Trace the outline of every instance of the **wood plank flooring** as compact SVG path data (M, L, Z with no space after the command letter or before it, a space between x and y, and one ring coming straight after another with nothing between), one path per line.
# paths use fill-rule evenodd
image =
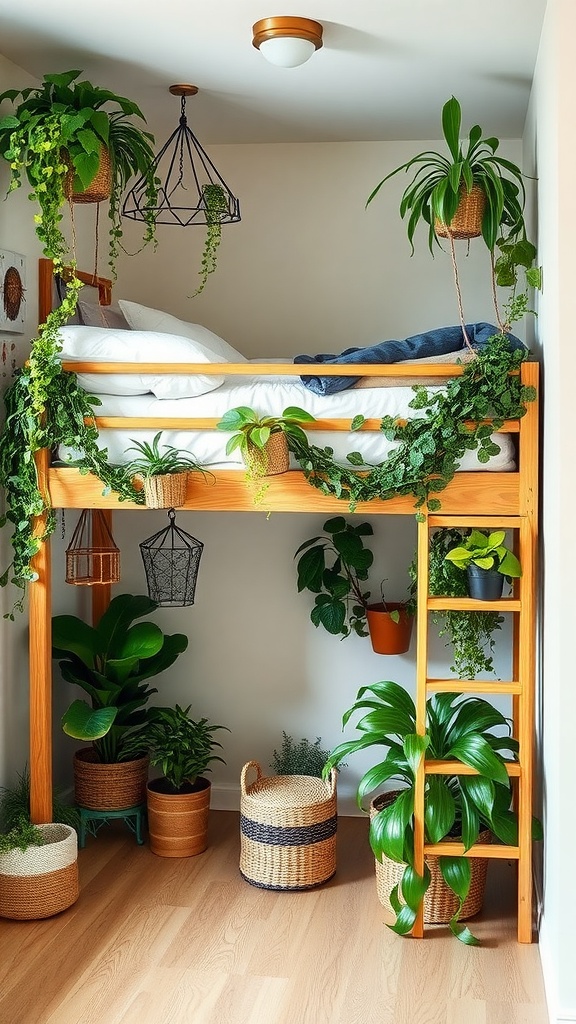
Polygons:
M490 862L485 909L472 928L484 944L478 948L465 948L442 927L428 927L423 941L398 937L387 929L376 893L373 862L367 841L367 822L360 818L339 818L336 877L319 889L305 893L273 893L248 885L239 874L239 826L237 813L212 811L209 849L199 857L173 860L155 857L146 846L140 847L120 823L102 830L80 853L81 895L76 905L57 917L41 922L0 922L0 1024L548 1024L537 945L520 945L516 943L515 866L498 860Z

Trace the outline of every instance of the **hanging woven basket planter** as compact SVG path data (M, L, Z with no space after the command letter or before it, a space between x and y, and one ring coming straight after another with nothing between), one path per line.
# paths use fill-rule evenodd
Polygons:
M181 529L176 525L174 508L168 510L169 525L141 543L140 548L145 570L149 597L160 606L169 607L180 607L194 604L196 586L200 561L204 544Z
M70 544L66 551L66 583L87 586L114 583L120 581L120 552L113 538L106 519L100 509L87 509L82 512L73 534Z
M435 225L435 234L441 237L451 237L455 239L469 239L480 236L482 232L482 220L486 204L486 196L484 191L480 186L474 185L469 193L465 188L461 188L459 204L455 214L448 226L436 218Z
M110 151L102 144L99 155L99 168L92 182L85 190L78 192L73 192L74 170L71 165L64 182L64 193L67 200L75 204L90 204L110 200L112 185L112 172ZM70 164L69 158L65 155L64 159L66 163Z

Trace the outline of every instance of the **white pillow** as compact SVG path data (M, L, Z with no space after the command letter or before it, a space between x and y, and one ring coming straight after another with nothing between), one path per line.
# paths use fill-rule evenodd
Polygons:
M135 330L148 331L160 331L188 338L199 343L217 355L222 356L222 361L233 362L247 362L246 357L240 353L220 337L202 325L186 322L168 313L141 305L134 302L120 299L118 303L131 328Z
M200 343L168 333L99 328L80 325L70 325L60 328L62 351L58 354L62 360L78 361L127 362L160 362L165 364L190 362L201 363L224 363L226 359L216 355ZM210 376L198 374L188 375L177 375L79 374L78 379L81 386L92 393L128 396L141 395L151 392L159 399L185 398L194 397L207 393L221 386L225 378L219 375Z

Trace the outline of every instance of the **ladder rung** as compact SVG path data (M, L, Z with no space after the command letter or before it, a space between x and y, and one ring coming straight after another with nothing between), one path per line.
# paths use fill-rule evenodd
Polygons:
M484 527L488 528L492 527L500 529L504 528L513 529L519 529L521 524L521 517L511 516L489 515L483 516L473 515L469 516L463 515L430 515L428 518L428 525L430 528L462 526L463 527Z
M523 685L518 681L469 680L428 678L425 683L428 689L436 692L463 693L506 694L523 694Z
M519 847L496 844L476 844L466 852L462 843L447 841L443 841L436 844L425 844L424 849L425 855L432 854L436 856L458 856L481 857L497 859L519 859Z
M517 612L521 610L521 600L514 598L502 598L498 600L487 601L463 597L458 598L441 596L443 597L428 597L427 606L429 610L458 610L475 611L479 612L489 610L501 612Z
M424 765L425 774L452 775L475 775L479 774L477 770L469 766L458 761L441 759L441 760L426 759ZM521 766L519 762L505 762L504 766L509 777L520 777L521 773Z

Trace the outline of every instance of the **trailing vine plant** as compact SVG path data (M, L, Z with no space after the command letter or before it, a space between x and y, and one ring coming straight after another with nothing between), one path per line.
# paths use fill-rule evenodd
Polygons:
M325 494L348 501L351 512L357 504L377 498L384 500L400 495L414 495L417 519L423 519L423 505L432 513L442 507L438 495L451 482L466 451L476 451L479 464L485 464L501 450L491 435L500 428L505 420L521 418L526 414L526 403L535 399L535 389L522 384L517 370L528 353L523 349L511 350L506 335L496 333L464 368L462 376L450 379L445 388L431 392L423 385L413 385L415 394L409 405L420 414L409 418L386 416L381 420L381 430L395 447L384 461L374 465L366 463L359 451L347 454L348 466L338 466L334 461L332 447L320 448L296 438L289 438L289 445L309 483ZM350 427L355 431L363 425L364 416L356 416Z
M222 214L227 211L227 200L225 190L217 183L207 183L202 186L202 199L205 206L206 218L206 235L199 274L201 278L200 284L193 294L192 299L204 290L209 275L216 270L218 250L221 240Z

